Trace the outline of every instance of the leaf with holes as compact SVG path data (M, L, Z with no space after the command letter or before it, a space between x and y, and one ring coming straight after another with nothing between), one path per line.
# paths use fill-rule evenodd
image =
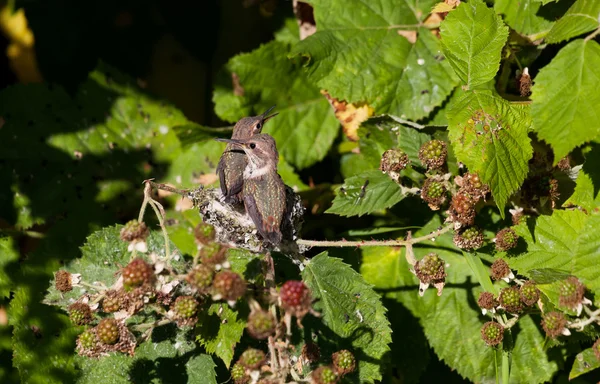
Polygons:
M478 174L483 182L490 186L494 199L502 215L504 215L504 207L509 197L521 186L528 172L528 162L532 155L532 148L528 134L530 120L527 108L519 105L514 105L487 91L474 91L464 93L463 97L456 101L448 112L449 127L449 137L454 149L457 159L467 165L470 171Z

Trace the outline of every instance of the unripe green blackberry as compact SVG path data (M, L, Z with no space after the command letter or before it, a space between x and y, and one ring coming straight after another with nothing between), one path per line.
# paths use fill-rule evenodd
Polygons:
M194 235L197 242L201 244L206 245L214 241L216 234L214 227L212 225L202 222L196 226L194 230Z
M264 352L260 350L252 348L248 348L247 350L243 352L239 359L238 363L247 368L252 370L257 369L265 362L266 357Z
M212 266L208 266L203 264L199 264L190 271L187 276L186 279L190 284L202 292L206 291L211 285L213 281L214 274L214 270Z
M109 313L116 312L121 309L121 304L122 300L123 300L118 292L114 290L110 290L105 293L105 297L102 301L102 308L104 312Z
M406 168L406 167L410 161L407 154L398 148L394 148L388 150L383 153L381 160L379 169L384 173L393 173L397 174Z
M445 202L446 198L446 188L442 182L438 180L432 178L428 178L424 183L421 192L421 198L426 202L427 202L431 209L436 210Z
M333 366L337 374L341 376L350 373L354 371L356 366L355 356L348 350L342 350L337 352L332 355Z
M568 330L566 330L567 320L563 313L557 311L553 311L543 315L542 322L542 327L548 336L552 338L556 338L562 334L569 334Z
M520 293L521 301L527 306L531 306L537 302L540 296L540 292L537 288L535 284L530 281L525 282L520 288Z
M235 363L231 369L231 376L234 381L235 384L247 384L250 380L250 378L246 373L244 366L239 363Z
M127 265L122 271L123 280L123 284L126 289L129 289L140 286L147 283L151 283L154 279L154 271L151 265L147 263L147 262L140 258L136 258Z
M484 241L484 237L482 232L479 228L475 227L470 227L459 233L456 233L453 239L456 246L462 249L466 249L470 250L479 248L483 245Z
M176 316L180 318L187 319L193 317L196 313L198 309L199 304L197 300L191 296L179 296L175 301L172 306L173 311L175 312Z
M422 283L427 284L433 283L445 280L446 275L445 268L445 264L444 260L439 257L436 253L430 253L425 256L415 264L414 269L416 275Z
M149 233L149 229L144 222L139 222L136 220L131 220L121 229L120 236L123 241L131 242L135 240L142 241L148 237Z
M226 249L219 244L214 242L203 246L200 251L200 259L203 265L212 266L219 264L222 264L226 259Z
M598 361L599 359L600 361L600 338L596 340L592 347L592 349Z
M72 304L68 307L69 313L69 317L73 324L78 325L82 325L89 324L92 320L92 314L90 306L81 302L77 302Z
M518 288L514 287L508 287L510 288L505 288L500 291L499 299L499 303L507 312L515 314L521 312L523 307L520 298L520 293Z
M333 367L329 366L321 366L312 372L311 377L311 383L316 384L334 384L338 382L338 377Z
M64 270L60 270L56 272L55 277L55 286L58 291L63 292L67 292L72 290L72 281L71 274L68 272Z
M102 320L101 320L96 329L96 333L100 342L110 345L115 344L119 339L119 327L117 321L113 318L107 318Z
M265 339L274 334L276 325L275 319L271 313L261 309L252 311L248 318L247 329L250 336L256 339L260 340Z
M78 341L79 339L79 344L82 348L87 349L92 349L96 346L97 342L97 338L95 333L91 330L87 330L82 333L79 336Z
M479 307L484 310L489 311L493 310L498 304L492 293L488 292L482 292L479 297L477 302Z
M485 323L481 330L481 334L482 338L487 345L491 346L495 346L501 343L503 339L504 329L501 325L495 322L490 321L490 322Z
M281 301L281 305L285 311L299 318L301 318L310 310L312 301L310 291L306 285L301 281L290 280L284 283L281 288L279 296Z
M579 280L579 279L573 276L571 276L566 279L561 281L558 283L559 293L559 304L564 307L575 310L584 300L585 287Z
M424 165L429 169L434 169L441 168L445 164L447 156L447 147L445 142L438 140L432 140L423 144L420 149L418 156L423 165Z
M228 301L234 301L243 296L246 290L246 283L240 275L234 272L228 271L221 271L215 275L212 286L216 294L220 295L224 299Z
M517 246L518 240L518 236L515 231L509 228L505 228L498 232L495 238L495 245L497 250L502 251L506 251L513 248Z
M496 259L493 263L491 267L491 276L493 280L498 280L505 279L507 282L514 277L510 268L506 261L502 259Z

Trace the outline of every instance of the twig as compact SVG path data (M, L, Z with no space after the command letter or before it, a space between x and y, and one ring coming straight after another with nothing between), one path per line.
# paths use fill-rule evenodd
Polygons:
M423 129L426 127L425 126L414 122L397 117L398 116L389 115L390 118L401 124L409 125L410 126L417 129Z
M427 235L406 240L363 240L359 241L337 240L332 241L324 240L313 240L301 239L297 240L298 245L303 245L317 247L354 247L377 246L403 246L410 245L435 238L451 230L454 226L448 225Z
M600 34L600 27L599 27L592 33L586 37L585 37L584 41L586 42L594 38L599 34Z

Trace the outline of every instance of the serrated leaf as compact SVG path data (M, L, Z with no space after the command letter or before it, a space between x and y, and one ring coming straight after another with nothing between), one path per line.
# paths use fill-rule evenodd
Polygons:
M235 347L240 340L243 334L247 322L242 318L238 318L238 312L232 309L226 303L214 303L206 310L200 311L198 323L202 326L197 328L198 333L196 339L208 352L216 355L229 367L234 354Z
M573 380L575 378L599 368L600 368L600 360L595 355L592 346L579 353L575 357L573 365L569 374L569 380Z
M585 154L585 163L581 166L574 167L571 172L576 173L576 185L572 195L563 203L563 207L574 206L579 206L588 211L592 211L596 207L600 206L600 170L597 165L600 163L600 146L595 143L591 145L591 150Z
M324 324L333 332L342 339L350 338L357 359L360 383L371 383L377 380L381 380L381 359L389 349L388 345L391 341L391 331L388 320L385 315L386 309L381 303L379 295L373 291L372 287L363 280L361 276L348 265L344 264L340 259L330 257L324 252L311 259L302 273L303 282L310 288L313 298L320 300L315 303L315 309L321 312Z
M191 357L186 364L186 368L188 379L188 384L217 384L217 380L215 370L216 365L210 356L205 354L204 354Z
M307 67L310 79L330 93L333 97L351 102L366 102L380 113L389 113L416 120L429 115L433 108L440 105L451 92L458 80L447 63L440 54L439 41L425 28L420 28L420 23L428 13L435 0L423 2L380 0L367 4L361 1L319 1L311 1L318 26L317 32L302 41L292 50L292 54L308 57Z
M600 13L600 2L593 0L577 0L569 9L554 25L545 40L549 43L557 43L596 29L600 26L600 21L598 17Z
M461 3L456 10L452 11L440 25L441 43L446 57L463 83L465 83L467 89L473 89L493 79L499 67L501 52L508 36L508 29L497 14L490 9L480 0L475 0L467 3Z
M333 201L332 205L326 212L340 215L341 216L360 216L390 207L402 200L405 196L401 189L401 187L388 176L377 170L371 170L346 179L341 187L336 188L336 196Z
M545 18L539 14L542 6L540 2L533 0L499 0L494 3L494 8L496 12L504 14L504 21L513 29L519 33L526 36L533 41L544 37L550 30L554 24L554 22Z
M594 41L586 41L579 39L570 43L560 50L550 63L541 69L535 79L531 97L532 101L531 112L534 128L539 137L551 145L555 154L554 159L555 163L559 161L576 147L597 137L600 132L600 115L597 107L600 103L600 88L596 86L600 80L597 70L600 66L600 45Z
M339 124L328 102L320 93L319 88L310 84L297 61L288 60L286 56L290 49L290 45L279 41L271 41L250 53L238 55L231 59L227 65L228 72L237 76L242 91L231 89L231 79L226 86L220 85L216 87L213 97L216 112L222 119L232 122L249 115L258 115L274 104L279 115L268 122L262 132L270 134L276 139L278 150L288 162L299 168L305 168L323 159L333 143L339 129Z
M462 376L474 382L493 382L496 375L493 349L486 346L481 339L480 330L486 319L481 317L481 313L473 301L482 290L467 261L453 244L451 233L436 238L434 242L423 242L413 249L418 260L430 252L436 252L446 263L446 285L441 296L437 296L435 289L428 289L423 297L418 296L418 280L409 270L410 266L405 259L404 249L395 249L387 247L375 247L363 248L363 262L361 266L361 275L378 289L387 292L386 297L399 301L410 310L413 315L419 318L425 334L437 356ZM558 369L557 363L550 358L543 349L544 336L529 317L524 317L519 320L520 331L515 337L515 347L512 352L511 382L543 382L549 380ZM438 228L441 223L436 217L414 236L424 235ZM449 330L461 330L456 332Z
M524 276L531 277L535 271L544 268L553 268L578 277L595 296L597 303L600 292L600 271L597 267L597 250L600 245L600 216L596 215L589 216L579 210L567 211L555 210L551 216L540 216L536 219L534 227L529 227L524 223L514 228L527 244L527 251L523 254L508 260L510 266Z
M486 91L466 92L462 98L457 101L448 112L449 128L449 137L454 149L457 159L467 165L470 171L478 174L482 181L490 186L495 201L503 217L504 207L510 195L520 187L528 172L528 162L533 152L528 135L530 123L527 107L512 104Z

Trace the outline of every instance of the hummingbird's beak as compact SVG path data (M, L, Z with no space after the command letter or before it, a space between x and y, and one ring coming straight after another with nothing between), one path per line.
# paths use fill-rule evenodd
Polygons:
M246 143L246 141L244 140L233 139L215 138L216 141L224 142L230 144L241 147L241 148L245 147Z
M273 106L269 108L261 115L262 117L263 123L266 122L273 117L274 117L279 114L277 113L275 113L271 115L267 115L276 107L274 104Z

